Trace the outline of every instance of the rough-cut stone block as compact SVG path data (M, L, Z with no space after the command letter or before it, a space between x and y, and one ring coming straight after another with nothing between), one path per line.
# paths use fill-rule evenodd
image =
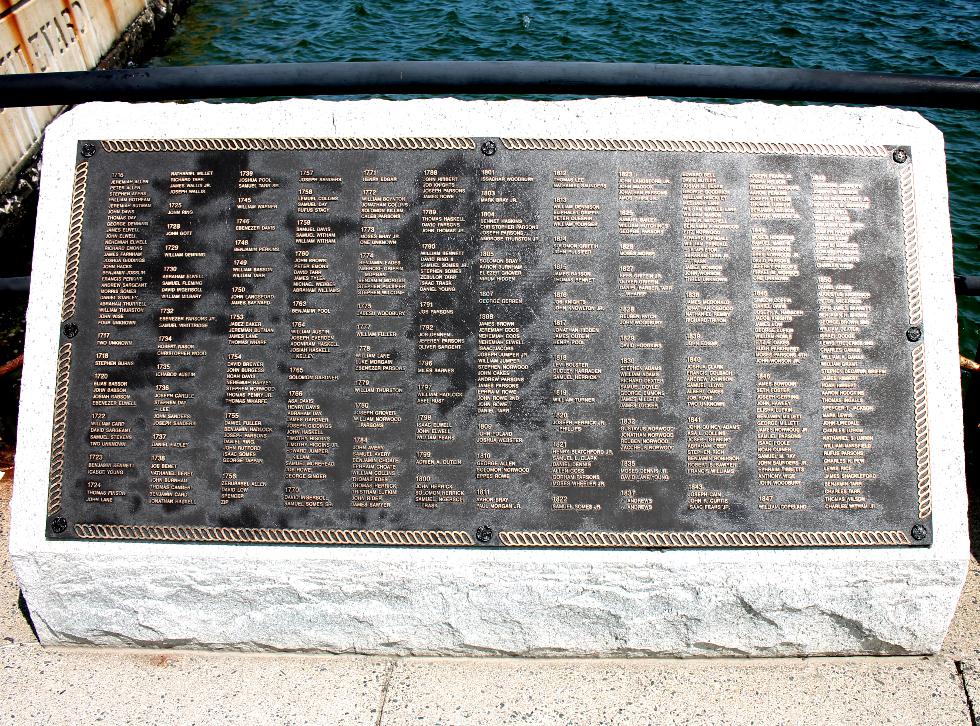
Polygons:
M955 304L942 134L917 114L887 109L793 108L759 104L717 106L644 100L470 102L433 100L344 102L293 101L256 106L91 104L68 113L48 129L28 325L11 542L12 561L44 643L200 647L249 650L279 649L390 654L671 655L922 653L939 650L963 583L968 555ZM935 540L929 548L636 551L584 550L419 550L371 548L279 547L45 541L44 526L59 320L76 141L87 138L459 135L479 136L644 138L910 145L914 155L914 190L920 235Z

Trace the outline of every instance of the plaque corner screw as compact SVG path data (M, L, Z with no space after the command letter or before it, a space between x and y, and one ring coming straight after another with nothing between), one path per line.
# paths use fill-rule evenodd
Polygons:
M928 534L928 531L926 527L920 524L917 524L912 527L911 532L912 539L916 541L920 541L925 540Z
M65 532L68 528L68 524L67 520L63 517L55 517L50 521L51 530L57 534L61 534Z
M95 154L97 149L96 145L90 142L82 143L81 150L81 155L85 158L91 158Z
M63 327L63 333L65 337L70 338L74 338L78 334L79 330L77 324L73 323L66 323Z
M909 156L907 152L903 148L898 148L893 151L892 157L895 162L899 164L903 164L908 160Z
M486 156L491 156L495 154L497 150L496 144L492 141L485 141L481 146L481 152Z
M921 339L922 335L922 331L920 327L916 326L911 326L906 332L906 336L909 342L917 342Z
M480 527L476 531L476 538L479 542L484 543L490 542L493 536L493 531L491 527L485 525Z

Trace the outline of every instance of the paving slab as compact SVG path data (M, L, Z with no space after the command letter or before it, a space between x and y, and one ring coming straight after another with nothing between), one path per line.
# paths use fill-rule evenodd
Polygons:
M970 563L963 591L942 651L944 655L958 663L963 683L975 722L980 714L980 564L974 557Z
M24 724L70 722L74 724L226 724L375 724L381 703L382 686L391 668L391 661L379 658L347 657L195 655L170 651L137 653L99 650L52 650L29 644L15 644L0 648L0 722Z
M19 587L11 565L8 550L10 515L9 503L11 495L12 471L0 471L0 536L0 644L36 642L36 639L18 605Z
M533 724L825 724L971 724L970 712L955 664L949 658L923 657L678 661L652 660L528 661L493 659L412 659L399 661L389 686L381 723L385 726L408 724L440 725Z

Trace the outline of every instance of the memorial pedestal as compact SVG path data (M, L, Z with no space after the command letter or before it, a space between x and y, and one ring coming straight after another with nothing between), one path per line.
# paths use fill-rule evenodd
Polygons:
M785 108L770 105L706 106L648 100L464 102L453 100L336 102L293 101L255 106L106 104L79 106L48 128L28 325L10 551L42 642L396 654L800 655L800 654L919 653L939 650L965 575L968 549L953 284L942 135L918 115L889 109ZM440 448L427 387L411 397L411 406L353 406L355 471L360 444L409 410L415 477L409 483L369 479L359 493L333 496L355 514L319 514L313 487L273 476L258 485L244 453L262 450L262 431L275 438L296 419L261 420L254 395L266 385L237 362L259 347L263 325L280 324L288 305L267 320L250 309L262 278L293 262L292 314L316 277L314 251L265 263L254 244L297 245L311 226L326 236L360 232L356 274L339 270L335 282L371 295L400 295L399 268L408 278L423 266L419 249L442 253L430 292L465 297L458 280L443 279L456 264L444 249L420 247L430 236L472 228L439 208L440 201L465 195L466 161L455 175L434 170L430 184L419 169L421 234L389 245L402 265L375 262L385 246L385 222L412 205L384 190L387 170L361 164L351 180L373 188L332 225L317 226L316 216L331 213L329 193L300 191L288 232L263 227L261 193L279 183L252 170L251 152L407 147L486 156L559 151L673 154L688 166L639 177L581 159L574 168L544 170L548 224L537 215L543 242L516 230L523 221L485 189L478 195L485 273L495 285L519 268L514 244L523 251L570 245L620 245L611 267L551 264L557 285L582 285L638 298L671 291L645 275L634 239L673 239L684 265L659 251L679 290L647 311L688 327L663 345L679 358L632 386L622 350L653 350L654 339L641 333L597 342L617 321L588 330L575 322L576 304L555 293L544 322L557 345L601 350L618 374L579 386L569 394L549 389L555 410L587 391L637 400L680 397L661 407L658 401L634 418L673 416L683 431L675 445L685 450L652 474L654 461L593 465L605 452L620 448L625 418L614 443L592 448L564 432L597 427L584 409L514 425L548 431L549 439L512 464L556 478L523 482L525 512L506 518L492 504L516 502L466 476L431 484L427 472L481 455L464 436ZM234 218L232 275L167 276L166 258L148 273L149 293L178 306L242 279L241 330L230 312L227 365L209 387L244 391L214 427L216 439L187 439L203 450L182 460L158 434L177 431L179 387L160 377L152 391L91 383L83 402L71 397L67 384L115 359L116 329L133 308L107 307L106 268L86 259L92 240L130 245L139 207L166 188L173 199L190 199L209 183L203 167L228 170L206 152L239 153L240 179L206 212L227 222ZM78 192L94 181L102 156L170 151L193 165L160 171L150 161L121 173L115 191L123 207L109 207L102 228L87 230L79 218L93 201ZM797 277L807 255L795 252L787 225L806 222L824 230L823 282L783 305L769 286ZM821 338L821 367L800 378L798 403L776 408L780 396L794 394L766 366L785 372L794 343ZM755 336L731 371L701 363L702 331ZM166 223L147 235L148 257L171 243L187 263L181 237L203 208L169 204ZM872 283L848 269L852 235L881 240L856 253L877 260L871 280L896 299L862 314ZM874 339L861 369L827 352L840 344L834 316L855 315L840 327ZM755 423L753 440L722 446L723 429L704 427L715 406ZM309 416L278 455L294 470L310 473ZM752 276L757 292L741 301L702 293L720 288L711 275ZM361 396L392 384L375 371L392 362L379 356L355 365ZM299 361L310 352L326 355L324 336L290 335L278 345ZM275 396L284 397L308 372L267 365ZM308 508L297 515L242 505L282 488L287 503ZM454 426L508 420L492 395ZM119 452L146 445L140 490L119 464ZM455 520L441 513L462 497L486 492L478 516ZM603 207L575 197L599 179L619 191ZM204 461L207 447L223 447L220 459L203 475L183 475L188 462ZM719 154L745 154L753 159L742 179L730 167L717 166ZM677 200L673 229L648 211L663 198ZM152 363L176 361L189 350L162 340ZM893 376L886 387L856 383L870 407L845 391L864 376ZM411 486L421 514L399 511L397 485ZM300 188L331 183L329 170L300 171ZM802 179L819 214L795 215ZM677 389L659 390L653 380L687 365ZM493 379L525 393L532 384L512 370ZM359 319L344 326L377 338L388 329ZM878 171L864 190L851 184L857 165ZM420 319L428 309L420 301L429 287L405 287ZM780 411L779 425L761 437L765 405ZM781 337L795 317L822 322ZM716 157L711 171L693 170L698 154ZM610 500L588 495L589 481L602 481ZM725 490L726 467L749 478ZM212 511L200 506L218 487L224 500ZM477 319L460 321L459 335L473 337ZM424 349L420 324L404 339ZM486 336L506 340L513 333L497 324ZM346 413L341 401L324 406L327 417ZM637 525L646 502L654 501L645 529ZM822 457L824 479L814 480L814 456ZM767 490L759 483L772 473L784 479ZM449 337L433 338L437 350L453 350ZM519 167L509 171L509 183L523 183ZM557 381L561 353L548 358ZM413 441L433 440L434 456ZM608 281L575 276L599 270ZM486 240L501 244L501 254L486 250Z

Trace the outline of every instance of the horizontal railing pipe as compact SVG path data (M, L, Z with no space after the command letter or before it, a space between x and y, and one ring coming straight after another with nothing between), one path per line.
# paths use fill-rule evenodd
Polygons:
M403 62L340 62L198 66L0 75L0 106L7 107L74 104L92 101L149 101L277 96L354 95L529 95L603 95L691 97L828 102L970 109L980 109L980 78L737 66L578 62L472 61L407 61Z

